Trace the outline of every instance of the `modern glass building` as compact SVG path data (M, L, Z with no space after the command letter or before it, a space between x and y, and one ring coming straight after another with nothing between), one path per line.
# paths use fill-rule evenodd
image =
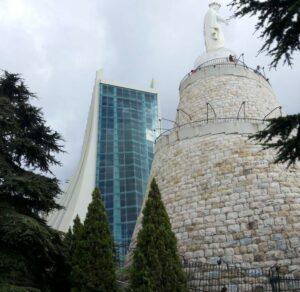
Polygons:
M126 246L130 241L145 193L153 157L154 145L155 140L159 133L158 128L158 94L153 85L146 89L140 89L104 80L102 70L98 70L95 83L83 144L81 157L77 167L64 194L58 203L66 208L50 215L47 222L54 228L64 232L73 224L73 219L78 215L83 222L95 187L99 187L103 198L108 215L111 229L115 243L124 247L119 250L121 258L126 251Z
M121 244L129 242L131 238L135 225L137 217L140 211L147 185L154 152L154 143L158 129L158 106L157 93L119 86L100 82L100 89L98 131L97 159L96 168L96 184L100 188L108 214L112 232L116 243Z

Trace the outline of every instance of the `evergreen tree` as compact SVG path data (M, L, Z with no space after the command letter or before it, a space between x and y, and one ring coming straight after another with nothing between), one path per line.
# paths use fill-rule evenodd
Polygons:
M61 136L46 126L40 109L33 106L28 101L35 96L27 88L19 76L5 72L0 78L0 291L56 291L58 286L67 289L67 285L63 278L66 272L64 250L60 234L49 227L41 216L59 207L54 200L61 193L56 177L45 176L50 173L50 166L59 164L53 154L63 151L59 143Z
M115 266L113 250L113 241L110 232L108 219L98 188L93 192L92 201L89 206L86 218L82 227L79 220L75 218L75 223L73 228L73 232L71 236L71 254L72 272L71 272L73 284L75 291L87 291L112 292L116 291L116 283ZM67 236L70 237L70 232Z
M160 192L155 180L152 180L151 187L143 212L142 228L138 235L136 249L134 252L133 261L130 274L130 285L131 291L143 292L164 292L187 291L187 284L186 277L181 264L177 249L177 241L175 235L172 231L168 215L162 201Z
M292 64L292 54L300 49L300 0L283 0L279 1L269 0L264 1L254 0L233 0L230 5L232 7L236 9L235 14L236 17L242 17L246 15L258 15L258 22L256 25L256 30L262 30L260 37L266 41L259 52L267 52L273 59L271 66L276 67L281 59L283 58L285 63Z
M282 117L270 120L270 123L265 130L259 132L255 135L250 137L262 143L264 149L271 148L277 150L278 152L275 163L288 163L288 166L294 164L298 161L300 161L300 114L295 115L291 115L286 117Z
M84 290L84 285L82 277L81 278L82 272L82 268L83 244L84 240L83 235L83 225L80 220L79 216L76 216L73 223L73 229L69 228L69 230L65 236L64 242L67 249L67 253L68 263L71 271L70 274L70 280L72 288L78 291Z
M235 9L235 17L242 17L248 15L258 15L258 22L256 25L256 30L262 30L260 37L266 41L259 52L265 52L273 58L273 60L270 66L276 68L280 60L283 58L285 63L292 65L292 57L295 52L299 51L300 47L300 0L286 0L280 1L268 0L264 1L252 0L233 0L230 5ZM269 120L270 123L266 129L251 137L262 143L264 149L271 148L276 149L278 152L275 163L288 163L288 167L300 160L300 114L296 114Z

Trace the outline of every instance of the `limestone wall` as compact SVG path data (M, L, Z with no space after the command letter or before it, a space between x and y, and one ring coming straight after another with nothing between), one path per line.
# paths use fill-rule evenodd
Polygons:
M176 234L180 253L187 258L196 259L203 262L216 263L221 256L226 263L254 267L264 267L269 268L276 264L281 265L288 272L300 276L300 164L287 170L285 165L274 165L275 152L263 148L247 138L266 126L261 120L279 105L269 83L260 75L244 67L222 66L218 65L198 71L184 79L180 86L181 99L178 108L184 110L187 114L179 110L177 114L177 127L158 139L150 179L155 176L161 191L163 201L169 214L173 229ZM205 121L207 113L206 106L207 101L213 106L218 118L228 118ZM237 114L242 101L246 101L246 116L249 120L236 120ZM133 247L141 224L141 215L134 232L131 248ZM278 116L281 111L275 111L271 117ZM214 117L210 111L210 118Z
M284 166L272 164L274 154L269 151L261 151L261 147L249 142L247 135L231 134L217 134L179 141L174 145L166 146L157 153L151 174L156 178L174 230L179 241L179 251L188 258L199 258L203 261L215 263L220 256L229 263L240 263L244 265L269 267L277 263L286 267L290 272L295 270L300 271L300 175L299 168L287 171Z
M203 262L215 263L221 256L226 262L254 267L270 267L277 263L284 267L287 272L298 274L300 269L300 166L287 170L285 165L274 165L274 152L269 150L262 151L261 146L249 141L248 136L264 125L236 122L232 124L209 124L200 126L196 129L185 129L173 134L174 138L166 137L160 139L155 156L151 176L156 178L162 194L162 198L169 214L173 229L176 234L180 253L187 258L193 259L197 258ZM140 216L133 238L133 243L142 224Z
M188 258L200 258L201 261L215 263L219 257L230 263L240 263L244 265L269 267L277 263L285 267L290 271L300 271L300 168L287 170L285 166L273 164L274 154L270 151L261 151L261 147L249 142L248 135L232 134L217 134L182 140L173 145L166 145L156 153L152 174L157 180L174 230L179 241L179 251Z
M278 102L269 83L260 75L255 73L250 69L239 66L227 65L215 65L203 69L191 75L181 83L180 92L180 100L178 108L184 110L187 114L181 111L178 112L176 122L182 124L194 121L202 120L207 118L207 103L209 102L214 109L218 118L237 117L240 108L242 103L246 101L246 117L251 118L262 119L274 109L279 106ZM209 109L209 118L215 118L211 109ZM273 117L280 114L279 110L274 112ZM240 117L244 117L243 109L240 114Z

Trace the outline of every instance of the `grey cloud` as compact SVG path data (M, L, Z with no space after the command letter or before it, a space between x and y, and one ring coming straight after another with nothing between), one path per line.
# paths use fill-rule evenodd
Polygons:
M1 0L0 5L0 67L12 72L20 72L32 90L41 98L34 103L43 108L47 122L64 136L67 154L59 156L65 166L53 169L60 179L65 180L72 174L79 158L96 69L104 67L105 78L144 86L148 85L153 77L158 81L163 116L174 119L178 98L178 88L180 80L192 69L193 62L204 50L202 31L202 23L208 1L190 0L181 1L177 0L91 0L87 1L79 0ZM258 63L266 67L271 60L262 55L255 57L262 43L254 33L255 19L233 20L225 30L227 45L238 53L245 52L247 64L255 67ZM288 113L300 112L299 84L300 58L297 53L293 70L285 67L267 73L278 97ZM229 16L231 12L225 7L222 12Z

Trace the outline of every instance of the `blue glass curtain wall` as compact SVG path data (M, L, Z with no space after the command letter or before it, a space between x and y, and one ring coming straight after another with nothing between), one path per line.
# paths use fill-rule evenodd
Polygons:
M158 127L158 113L157 94L125 88L100 83L99 122L99 127L97 157L97 171L96 184L100 189L108 215L111 229L114 239L117 244L123 244L130 241L135 225L137 217L140 211L147 185L154 153L154 141Z

